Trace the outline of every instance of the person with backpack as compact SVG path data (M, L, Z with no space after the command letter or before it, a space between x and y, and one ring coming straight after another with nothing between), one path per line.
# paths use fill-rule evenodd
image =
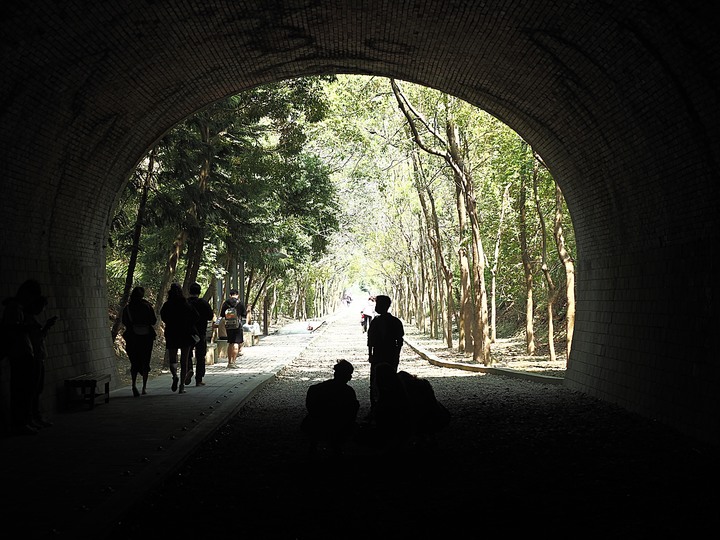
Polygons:
M222 303L220 314L224 321L224 326L227 334L228 350L228 368L232 368L236 367L236 361L237 357L242 355L241 351L244 339L242 326L245 322L247 315L246 309L244 305L239 299L239 293L237 289L230 289L229 298Z

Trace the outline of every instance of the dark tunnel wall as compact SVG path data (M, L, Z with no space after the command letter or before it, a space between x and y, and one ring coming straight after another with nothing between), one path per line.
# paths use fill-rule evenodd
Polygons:
M63 379L89 370L116 370L109 333L104 269L107 228L118 195L138 159L168 128L208 103L241 90L279 79L325 73L376 74L416 82L451 93L491 112L516 130L542 155L561 186L573 217L578 246L577 323L566 385L663 421L701 439L719 441L718 356L713 337L719 326L713 300L717 300L718 182L718 21L705 2L644 1L530 2L515 0L476 2L419 0L390 2L374 1L112 1L96 2L40 0L7 5L2 8L1 157L1 294L7 298L26 277L40 278L51 298L50 308L62 317L51 338L46 405L56 408Z

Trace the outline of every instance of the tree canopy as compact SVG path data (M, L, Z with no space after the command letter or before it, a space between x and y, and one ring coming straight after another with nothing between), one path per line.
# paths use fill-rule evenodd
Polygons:
M532 332L532 321L565 318L568 301L565 286L574 251L572 225L561 195L549 171L524 140L497 119L464 101L428 88L377 77L339 76L296 79L261 87L215 102L170 130L148 154L128 181L112 222L107 263L109 292L116 309L124 304L132 284L142 283L160 303L171 280L187 285L197 280L211 296L238 281L250 306L262 303L273 317L316 318L336 309L344 291L391 294L395 310L406 320L453 343L482 362L491 362L490 344L498 333Z

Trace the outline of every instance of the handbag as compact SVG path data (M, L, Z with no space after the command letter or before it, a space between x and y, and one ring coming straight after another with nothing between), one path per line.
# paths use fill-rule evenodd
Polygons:
M195 344L197 344L200 340L200 339L199 335L195 334L191 334L193 335L191 336Z

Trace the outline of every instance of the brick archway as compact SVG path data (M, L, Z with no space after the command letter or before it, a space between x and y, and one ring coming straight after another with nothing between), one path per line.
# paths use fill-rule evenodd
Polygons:
M144 151L172 125L212 101L252 86L285 78L326 73L378 74L416 82L452 93L493 113L525 137L543 156L562 187L574 221L578 247L578 319L567 385L663 421L702 439L720 439L717 387L720 377L713 337L720 324L712 301L717 300L718 182L718 68L720 60L717 18L703 2L593 1L574 3L403 1L392 2L216 1L200 8L196 2L95 2L37 0L26 7L6 7L2 24L1 140L2 297L10 296L22 280L33 275L43 281L62 320L52 341L53 359L48 386L87 368L113 369L114 363L107 327L104 267L107 224L124 181Z

